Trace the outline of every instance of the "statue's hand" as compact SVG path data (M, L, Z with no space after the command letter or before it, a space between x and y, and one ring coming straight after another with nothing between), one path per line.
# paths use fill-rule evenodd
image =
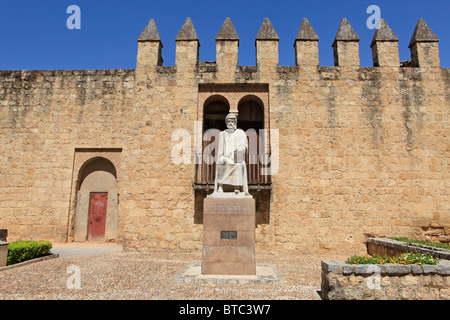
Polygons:
M230 165L234 164L234 161L233 160L223 156L220 156L218 160L218 164L222 165L226 164L230 164Z
M227 164L234 164L234 161L226 157L222 156L218 159L218 164L222 165Z

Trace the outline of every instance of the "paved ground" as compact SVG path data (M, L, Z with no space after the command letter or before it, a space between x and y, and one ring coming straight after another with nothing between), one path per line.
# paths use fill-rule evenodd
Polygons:
M299 255L283 255L257 254L257 263L274 265L282 279L282 283L243 283L233 282L215 283L193 282L187 283L176 281L177 276L184 271L189 264L201 262L201 252L190 253L182 252L159 252L149 253L123 252L121 247L116 245L98 246L55 246L52 252L59 253L61 257L14 268L0 271L0 299L6 300L19 299L78 299L83 300L98 299L155 299L166 300L239 299L250 300L254 299L267 300L283 299L320 300L319 294L321 281L321 260L342 259L347 257Z

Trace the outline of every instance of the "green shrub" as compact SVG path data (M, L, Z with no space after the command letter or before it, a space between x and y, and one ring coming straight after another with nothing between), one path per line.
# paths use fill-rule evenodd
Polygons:
M18 241L9 243L8 248L7 265L10 265L18 263L43 256L48 255L51 248L52 248L52 244L47 241Z
M347 259L346 262L348 264L383 264L387 263L408 264L416 264L420 265L425 264L430 264L434 265L438 263L439 259L435 258L428 254L424 254L415 252L417 253L402 253L392 257L386 255L382 257L383 256L376 255L373 257L366 254L365 256L359 256L355 255Z
M392 237L388 239L409 243L413 243L425 245L435 247L441 248L448 249L450 250L450 245L442 243L440 243L425 241L410 239L409 239L405 237Z

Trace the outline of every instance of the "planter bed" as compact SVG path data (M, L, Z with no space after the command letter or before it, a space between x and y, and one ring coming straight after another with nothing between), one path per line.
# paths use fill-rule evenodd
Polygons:
M400 253L413 252L417 251L421 253L426 253L436 258L450 260L450 250L420 244L404 242L385 238L367 238L367 251L369 255L378 255L382 256L386 255L390 256L394 256Z

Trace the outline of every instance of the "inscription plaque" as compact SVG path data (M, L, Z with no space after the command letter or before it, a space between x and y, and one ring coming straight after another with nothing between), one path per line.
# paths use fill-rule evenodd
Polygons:
M236 240L237 238L237 231L221 231L221 236L219 237L223 240Z
M244 213L245 211L245 207L239 206L220 206L218 205L214 207L216 213L236 213L234 214Z

